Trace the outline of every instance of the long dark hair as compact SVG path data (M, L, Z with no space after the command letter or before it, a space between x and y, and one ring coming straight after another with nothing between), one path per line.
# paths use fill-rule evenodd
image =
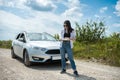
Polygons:
M65 20L64 23L65 24L67 25L68 29L68 33L70 33L74 30L71 26L71 24L69 20Z

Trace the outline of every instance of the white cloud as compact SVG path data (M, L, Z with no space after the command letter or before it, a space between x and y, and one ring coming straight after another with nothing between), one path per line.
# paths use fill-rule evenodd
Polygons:
M26 7L24 4L26 1L27 0L0 0L0 4L1 6L10 7L14 7L22 9Z
M79 20L80 20L80 19L83 15L83 13L81 11L82 7L83 7L79 0L68 0L68 2L63 3L68 7L67 11L66 9L64 13L62 13L62 16L66 17L74 21Z
M52 0L0 0L0 5L13 8L15 7L16 8L25 9L26 8L30 8L34 10L43 11L50 11L56 8L56 6L57 5L53 4Z
M30 7L35 10L42 11L50 11L56 8L56 4L55 6L51 0L27 0L26 5Z
M74 7L72 8L71 8L67 10L63 13L64 16L73 17L79 17L79 18L83 16L83 14L79 12L79 8L78 7Z
M1 0L0 1L0 5L3 5L3 1Z
M114 13L118 16L120 16L120 0L118 0L116 5L115 6L116 11Z
M68 0L68 4L67 5L69 8L74 7L79 7L80 5L80 1L78 0Z
M111 26L120 28L120 23L115 23Z
M47 32L51 34L61 33L60 32L60 31L63 27L62 26L63 23L62 23L64 20L65 19L60 16L56 15L52 13L38 12L34 12L34 16L35 15L37 16L27 19L22 18L11 13L3 11L0 11L0 32L2 31L5 33L1 35L3 36L0 36L1 37L5 38L4 37L7 33L11 34L8 36L11 36L12 39L14 35L15 37L16 33L17 33L21 31L37 32Z
M54 10L56 6L55 5L56 2L52 0L19 0L0 0L0 32L2 32L2 35L0 35L0 39L2 36L2 39L13 38L16 34L17 33L21 31L41 32L47 32L51 34L61 33L60 32L62 28L63 30L63 24L64 20L68 19L70 20L72 25L74 25L74 22L77 21L81 20L81 17L84 15L81 13L81 9L82 7L79 1L80 0L70 0L66 1L62 0L57 0L57 4L59 4L59 2L64 2L63 4L69 9L65 10L64 8L65 12L60 14L55 14L53 10ZM3 7L5 7L5 11L4 9ZM36 5L37 7L34 6ZM28 18L23 18L26 17ZM9 36L8 34L9 32ZM7 34L7 38L6 36Z
M100 9L100 13L104 13L108 8L109 7L103 7Z
M96 18L100 18L100 16L96 14L94 15Z

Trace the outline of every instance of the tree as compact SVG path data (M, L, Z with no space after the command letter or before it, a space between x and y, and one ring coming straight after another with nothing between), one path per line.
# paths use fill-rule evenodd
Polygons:
M54 37L56 39L60 39L59 34L55 34Z
M85 25L80 26L76 21L76 40L79 42L85 41L86 42L95 42L104 38L105 29L105 25L103 21L99 21L97 22L93 21L89 21L85 23Z
M110 35L110 37L116 39L116 38L120 39L120 33L118 33L114 32L114 33Z

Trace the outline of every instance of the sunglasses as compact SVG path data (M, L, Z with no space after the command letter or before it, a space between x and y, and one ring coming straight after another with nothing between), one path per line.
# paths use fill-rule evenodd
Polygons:
M62 26L67 27L68 25L63 24L65 25Z

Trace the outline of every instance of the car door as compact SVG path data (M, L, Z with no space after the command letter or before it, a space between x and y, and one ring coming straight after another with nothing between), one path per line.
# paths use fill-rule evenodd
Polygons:
M18 56L19 50L18 52L19 40L21 33L20 34L19 33L13 43L13 46L15 54Z
M19 46L18 47L19 51L19 55L22 59L23 55L23 52L24 46L26 43L25 35L26 34L22 33L19 39Z

